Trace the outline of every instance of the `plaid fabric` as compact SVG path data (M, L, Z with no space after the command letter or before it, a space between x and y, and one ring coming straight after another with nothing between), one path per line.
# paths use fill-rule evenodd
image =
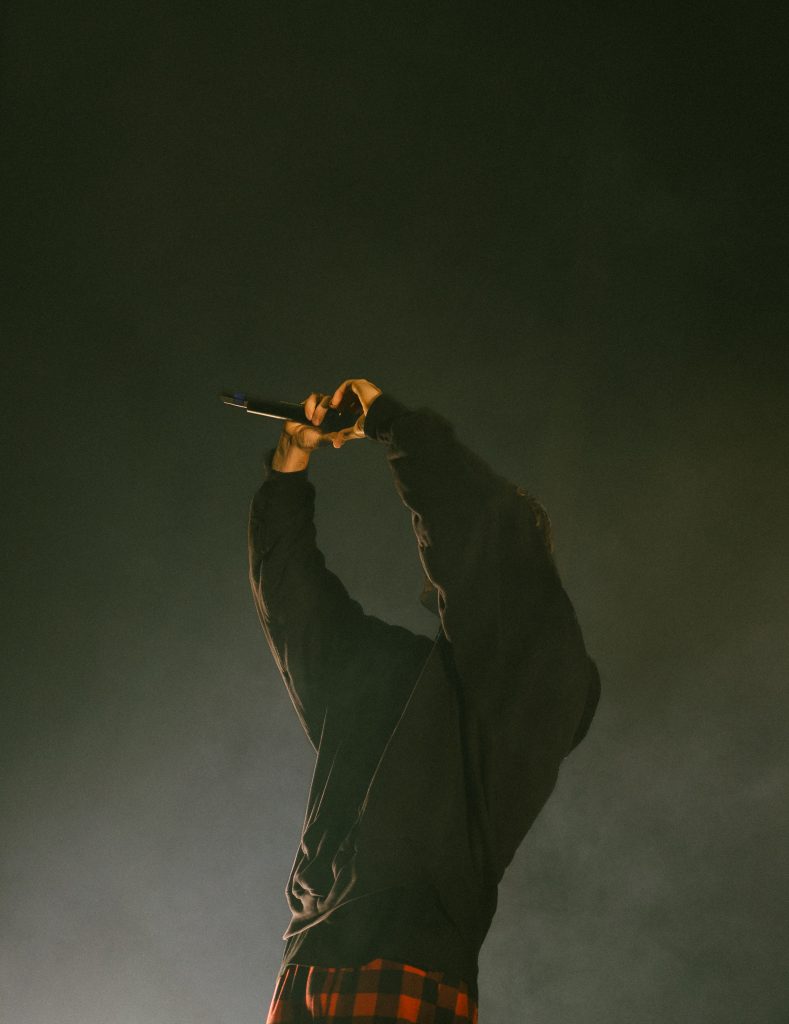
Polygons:
M278 979L266 1024L315 1024L321 1022L368 1024L477 1024L477 1006L465 983L448 979L442 972L431 972L398 962L376 959L362 966L338 968L288 964Z

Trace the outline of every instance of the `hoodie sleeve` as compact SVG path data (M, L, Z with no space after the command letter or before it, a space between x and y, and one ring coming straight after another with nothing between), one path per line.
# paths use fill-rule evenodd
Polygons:
M457 439L454 429L443 417L428 409L409 409L386 393L372 403L364 423L367 436L385 444L395 486L404 504L409 507L423 569L436 587L443 632L449 642L466 697L489 722L518 721L519 742L527 743L546 773L546 791L562 759L584 737L599 698L599 675L585 648L572 606L563 588L535 513L535 506L516 485L501 477Z
M385 699L387 688L413 683L414 668L432 646L429 639L364 613L360 604L352 599L338 577L328 569L317 545L314 518L315 488L308 478L308 471L281 473L271 469L272 449L266 460L266 477L251 501L248 528L249 577L256 609L273 656L301 722L313 747L317 750L328 704L362 692Z

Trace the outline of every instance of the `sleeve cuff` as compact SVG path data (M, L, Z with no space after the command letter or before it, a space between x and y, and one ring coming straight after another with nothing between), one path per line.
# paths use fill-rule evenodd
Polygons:
M313 499L315 492L314 486L307 476L307 470L292 472L279 472L271 468L271 460L276 449L271 449L264 458L264 478L253 495L250 512L253 520L266 523L266 530L276 532L287 527L308 503Z
M366 437L379 441L389 441L391 425L395 419L409 411L404 405L387 393L382 393L373 402L365 418L364 429Z

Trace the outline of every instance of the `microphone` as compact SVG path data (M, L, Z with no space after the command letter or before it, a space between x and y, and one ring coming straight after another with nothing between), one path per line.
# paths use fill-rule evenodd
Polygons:
M291 403L253 397L241 391L223 391L220 396L223 403L232 407L239 408L249 413L279 420L290 420L310 426L324 433L332 432L352 426L363 412L363 408L357 396L349 388L345 393L342 401L337 408L328 408L322 422L316 426L307 417L302 404Z

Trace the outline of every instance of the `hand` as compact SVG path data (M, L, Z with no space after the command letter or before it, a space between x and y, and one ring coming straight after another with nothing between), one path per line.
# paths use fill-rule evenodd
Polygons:
M327 433L316 429L322 421L330 405L332 395L317 392L312 392L302 403L306 415L313 425L304 424L291 420L286 420L283 425L283 433L286 434L292 444L303 451L311 452L320 447L327 446L332 443L335 433Z
M279 443L272 461L272 468L279 471L296 471L306 468L312 451L330 444L339 449L347 440L364 437L364 421L372 402L383 392L372 383L363 379L349 379L342 383L331 396L313 391L303 403L305 412L312 425L289 420L285 421ZM349 387L357 397L362 407L362 413L352 426L339 431L325 433L317 429L329 408L340 406Z
M318 448L331 444L335 435L331 433L325 433L317 429L317 425L321 422L330 404L331 396L313 391L303 403L306 414L314 426L290 420L284 422L278 445L271 463L273 469L282 472L300 471L307 467L311 453Z
M346 440L365 437L364 425L365 419L370 407L378 396L382 393L379 388L366 379L348 379L339 386L331 397L330 402L331 407L335 408L340 405L349 389L356 395L362 407L363 412L352 426L336 432L330 435L333 445L339 449Z

